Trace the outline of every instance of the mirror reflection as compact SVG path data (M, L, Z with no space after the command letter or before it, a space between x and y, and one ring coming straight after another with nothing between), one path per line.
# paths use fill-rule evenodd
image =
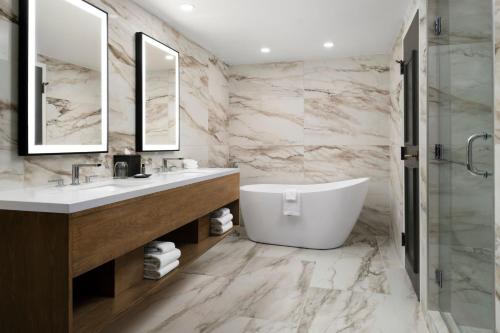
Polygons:
M174 50L144 34L140 33L137 38L140 48L138 55L138 67L141 71L139 86L141 87L138 99L138 118L143 125L137 132L142 133L142 137L138 139L138 151L154 151L179 150L179 84L178 53Z

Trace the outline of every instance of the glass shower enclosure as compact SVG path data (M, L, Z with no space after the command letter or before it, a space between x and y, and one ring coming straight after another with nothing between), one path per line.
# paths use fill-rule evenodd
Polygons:
M492 136L494 132L494 68L493 7L492 0L428 0L429 31L428 36L428 235L429 256L428 293L429 309L440 313L451 332L494 332L495 321L494 308L494 145Z

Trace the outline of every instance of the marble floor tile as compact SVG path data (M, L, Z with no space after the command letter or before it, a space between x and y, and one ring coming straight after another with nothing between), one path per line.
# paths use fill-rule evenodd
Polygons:
M246 317L236 317L229 320L221 326L214 330L213 333L253 333L257 332L262 333L293 333L297 332L298 328L298 324L287 322L280 322L258 319Z
M396 251L396 248L394 242L390 237L384 236L376 236L377 245L382 256L383 261L386 269L395 268L400 268L404 266Z
M219 244L210 251L207 252L197 260L185 268L183 272L195 274L202 274L211 276L232 277L238 274L247 264L249 259L253 257L255 253L255 243L245 239L240 239L236 237L228 237L225 241Z
M291 259L255 257L248 262L243 271L231 282L221 299L238 304L237 314L244 316L275 321L299 322L306 294L309 287L314 267L314 262Z
M320 258L333 258L340 255L342 250L340 248L336 249L326 250L316 250L312 249L298 248L286 246L276 245L257 243L256 248L255 254L259 257L276 258L282 258L299 260L315 262Z
M316 261L316 265L311 283L312 287L328 289L356 291L387 294L389 293L388 279L384 267L383 261L377 247L371 247L364 245L360 247L353 246L343 250L341 255L337 257L327 258L321 258Z
M405 299L379 294L363 293L348 291L329 290L316 288L310 288L308 298L298 332L354 332L358 333L365 332L370 333L427 332L423 318L418 309L418 303L410 302Z
M104 332L137 333L147 332L218 333L240 333L262 332L266 333L323 332L399 332L427 333L419 307L419 303L404 269L392 264L393 258L387 239L370 234L363 229L356 228L349 242L340 248L329 250L314 250L255 243L240 236L230 236L209 251L178 274L174 282L130 310L109 326Z
M129 311L118 320L104 330L105 333L111 333L115 332L126 333L151 332L201 332L207 326L214 325L224 314L223 310L219 315L215 315L212 300L221 294L229 282L228 279L201 275L181 273L174 282L161 292L156 294Z

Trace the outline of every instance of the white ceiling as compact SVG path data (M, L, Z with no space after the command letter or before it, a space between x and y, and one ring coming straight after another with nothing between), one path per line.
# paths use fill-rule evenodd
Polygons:
M231 65L341 57L374 54L390 54L395 38L403 23L403 18L411 0L135 0L139 5L158 16L186 36L207 49ZM187 13L180 10L180 4L189 3L195 6L194 11ZM336 44L333 49L328 50L323 47L324 41L332 41ZM271 48L271 54L260 54L260 48L265 46Z

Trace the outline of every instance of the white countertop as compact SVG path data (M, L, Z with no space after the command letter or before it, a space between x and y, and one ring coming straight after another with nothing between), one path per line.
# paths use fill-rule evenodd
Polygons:
M145 179L115 179L87 184L73 186L69 185L62 187L43 187L23 188L5 191L0 191L0 210L8 210L55 213L73 213L121 201L171 189L232 174L239 173L239 169L217 169L194 169L158 174Z

